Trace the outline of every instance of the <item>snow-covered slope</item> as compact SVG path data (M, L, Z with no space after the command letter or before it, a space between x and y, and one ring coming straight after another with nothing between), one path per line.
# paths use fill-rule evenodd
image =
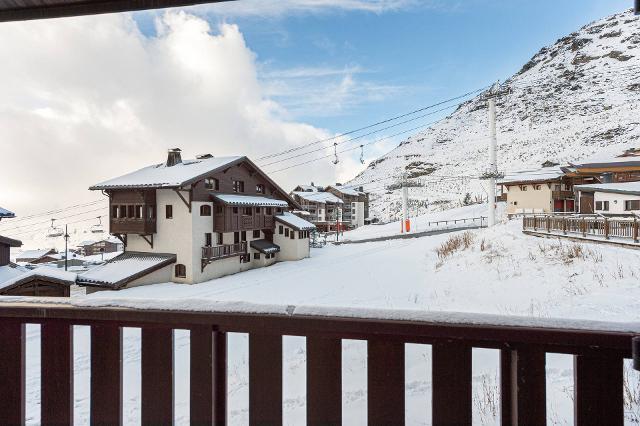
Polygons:
M604 151L617 155L626 147L640 146L640 113L640 18L627 11L592 23L540 50L520 71L505 82L497 102L499 170L506 172L536 167L548 160L554 162L576 161ZM487 197L477 179L448 179L441 176L480 175L486 170L488 124L487 101L483 93L462 105L447 118L426 131L413 135L389 153L374 161L349 184L357 184L377 181L370 186L380 188L372 192L372 214L384 221L396 218L400 207L400 190L386 191L379 183L387 185L407 172L411 181L421 180L422 186L409 189L413 212L454 207L459 204L466 193Z

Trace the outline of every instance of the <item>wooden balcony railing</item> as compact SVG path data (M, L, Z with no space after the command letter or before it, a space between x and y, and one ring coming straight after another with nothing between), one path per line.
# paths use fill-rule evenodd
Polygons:
M547 215L543 216L523 216L523 230L528 230L546 232L550 233L555 232L565 234L575 234L585 237L590 236L608 239L613 237L630 240L635 243L639 243L639 228L640 224L636 219L620 218L613 218L589 216L576 216Z
M553 190L552 193L552 199L564 200L565 199L574 199L575 195L573 191L567 190Z
M110 218L110 233L119 234L134 234L134 233L147 235L156 233L156 219L142 218Z
M25 417L25 323L41 324L41 424L73 424L73 325L91 326L90 424L118 425L122 423L123 394L122 327L141 327L141 424L168 425L173 423L174 373L173 329L190 329L190 422L199 425L226 425L227 418L227 332L249 333L249 421L251 425L282 425L283 418L283 335L306 336L306 388L307 425L338 425L342 423L342 390L341 339L367 340L367 422L371 425L403 425L405 421L405 343L432 344L432 425L470 425L472 421L472 347L500 349L501 425L546 425L545 354L550 352L574 355L575 385L573 391L576 425L624 425L623 360L632 356L632 337L640 332L638 324L527 318L451 313L258 305L242 307L217 305L217 312L171 311L164 302L156 311L117 307L84 307L76 305L2 302L0 306L0 425L23 424Z
M241 243L227 244L215 246L210 246L202 247L202 259L212 261L229 257L235 256L242 255L247 253L247 242L239 242Z

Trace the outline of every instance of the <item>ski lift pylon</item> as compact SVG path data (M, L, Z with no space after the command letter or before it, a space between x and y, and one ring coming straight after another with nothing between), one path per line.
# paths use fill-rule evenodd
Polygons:
M365 163L364 158L364 145L360 145L361 151L360 160L361 164L364 164Z
M52 218L51 221L51 226L48 230L47 233L47 237L52 238L54 238L64 236L64 230L60 227L55 227L55 220L57 219Z
M334 142L334 154L335 158L333 162L334 166L336 164L338 164L339 160L337 153L337 144L338 143Z
M90 229L90 232L93 233L102 233L104 232L104 228L102 226L101 220L101 216L99 216L97 217L98 221L98 224L92 225Z

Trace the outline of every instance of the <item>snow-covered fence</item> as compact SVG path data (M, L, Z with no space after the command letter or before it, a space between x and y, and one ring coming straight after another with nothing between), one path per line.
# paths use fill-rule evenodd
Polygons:
M640 331L640 324L563 320L442 312L248 304L181 300L173 302L148 300L114 301L104 299L57 302L28 302L23 298L0 301L0 377L0 424L23 424L25 419L25 324L41 324L41 424L73 424L73 325L90 326L90 395L90 424L122 424L123 395L122 332L125 327L141 328L141 424L173 424L174 370L173 332L177 329L190 330L190 424L225 425L227 421L227 332L249 333L249 424L279 425L283 423L283 335L306 336L307 425L342 424L342 338L367 340L367 423L402 425L405 421L405 343L432 344L432 425L466 425L472 423L472 347L500 349L501 415L503 425L546 425L545 357L548 352L571 354L576 358L574 396L576 425L623 425L623 359L632 357L632 340Z
M593 236L606 239L617 238L632 240L634 243L638 243L639 229L639 222L634 218L602 217L590 215L584 215L562 216L550 215L538 216L523 216L523 230L552 233L573 234L577 234L583 237Z

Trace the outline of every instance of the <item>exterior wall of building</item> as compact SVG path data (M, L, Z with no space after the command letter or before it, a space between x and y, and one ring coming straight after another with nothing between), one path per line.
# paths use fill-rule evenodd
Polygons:
M280 223L276 223L276 232L274 235L274 243L280 247L280 251L276 256L276 260L281 261L299 260L310 256L309 238L300 238L299 230L298 232L289 227ZM284 230L289 229L289 237L284 233L279 235L278 228L281 224ZM291 232L294 233L295 239L290 239Z
M357 227L365 225L365 203L360 201L356 202L351 202L351 222L352 226Z
M625 210L625 201L630 200L640 200L640 195L626 194L619 193L597 192L594 193L594 208L598 202L609 202L609 210L607 211L595 209L596 212L615 214L623 214L640 213L640 210Z
M542 184L513 185L507 186L507 214L524 213L548 213L553 211L552 200L552 191L546 183ZM526 187L524 191L519 186ZM533 188L538 185L540 189Z
M194 243L193 218L186 205L172 189L159 189L156 193L157 212L156 227L157 231L153 236L153 249L141 236L134 234L128 234L126 251L134 251L176 254L177 258L176 264L184 264L186 268L186 278L178 278L172 275L171 281L182 283L192 283L194 279L194 255L193 251ZM173 214L171 219L166 218L166 205L172 205ZM199 272L200 251L197 257L198 263L197 268ZM200 211L194 209L194 213Z

